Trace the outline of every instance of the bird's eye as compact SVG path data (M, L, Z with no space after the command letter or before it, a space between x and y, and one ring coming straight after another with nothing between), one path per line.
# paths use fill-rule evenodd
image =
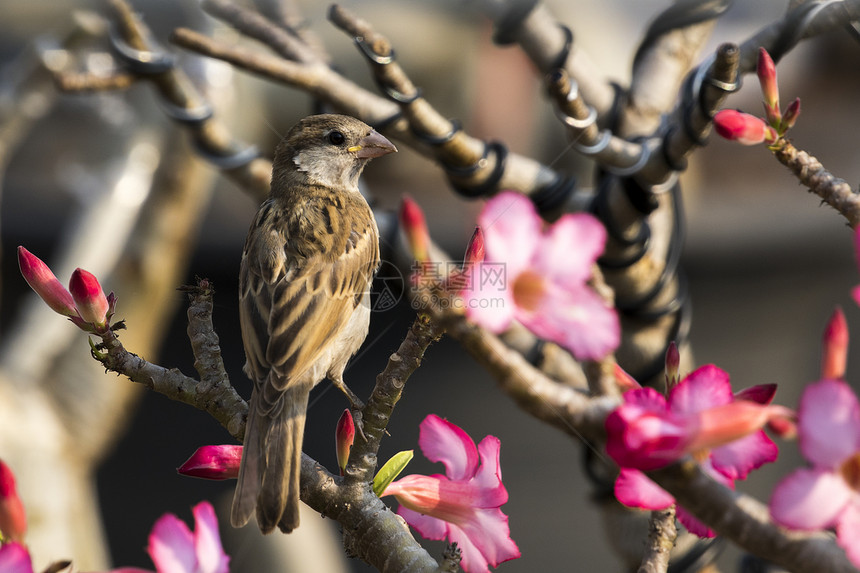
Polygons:
M337 146L342 145L345 141L345 136L341 132L337 131L333 131L328 134L328 141L332 144Z

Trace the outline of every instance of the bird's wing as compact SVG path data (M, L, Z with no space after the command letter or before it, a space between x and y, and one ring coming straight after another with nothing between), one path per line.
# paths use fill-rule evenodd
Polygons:
M246 244L240 275L240 319L249 372L259 384L266 379L270 370L276 373L274 390L282 390L305 373L329 346L334 343L367 289L378 262L378 238L372 223L366 228L353 229L329 248L315 249L305 257L295 251L290 238L281 233L251 233ZM270 210L262 209L258 217L272 216Z

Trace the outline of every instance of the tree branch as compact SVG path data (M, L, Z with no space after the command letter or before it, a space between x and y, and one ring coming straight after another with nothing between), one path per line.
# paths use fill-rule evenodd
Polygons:
M780 139L772 151L777 160L788 168L809 191L816 194L826 203L838 211L848 222L852 228L856 229L860 223L860 197L847 182L833 175L823 166L819 160L806 152L798 149L790 142L784 139Z
M819 533L788 532L778 527L770 520L767 507L751 497L730 490L712 479L691 458L661 469L648 472L648 476L673 495L679 504L721 535L731 540L744 549L796 573L856 573L857 569L853 567L842 550L831 536Z

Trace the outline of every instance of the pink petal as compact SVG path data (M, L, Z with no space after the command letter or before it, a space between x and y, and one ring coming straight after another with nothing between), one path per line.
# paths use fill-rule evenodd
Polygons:
M662 467L676 460L686 452L684 448L688 440L688 431L682 420L676 420L666 410L666 405L662 395L651 388L627 391L624 395L624 403L608 415L605 424L607 435L606 451L612 459L622 467L649 470Z
M172 514L167 513L157 520L149 536L148 552L159 573L194 573L197 561L194 545L193 535L185 523Z
M18 542L11 542L0 545L0 570L4 573L33 573L31 558L26 548Z
M800 448L805 457L817 467L835 468L845 459L860 450L860 409L857 398L851 389L845 382L834 380L822 380L807 387L803 393L798 410L799 421L798 425Z
M783 479L774 489L769 503L771 516L782 525L796 529L815 530L831 527L836 521L837 517L849 502L852 496L852 491L840 476L826 470L802 468L795 471Z
M681 414L693 414L706 409L731 403L733 401L733 397L728 374L714 365L710 364L701 367L688 375L670 392L668 400L671 412Z
M606 230L596 218L588 214L579 213L562 215L546 232L541 240L534 259L534 268L547 279L569 288L579 288L592 275L592 265L604 250L606 239Z
M539 307L533 313L519 307L515 310L517 318L538 337L555 342L571 351L577 359L600 359L616 349L620 341L620 325L616 311L607 306L602 299L587 286L583 285L577 288L565 288L558 284L548 283Z
M854 287L851 292L851 295L854 300L856 304L860 305L860 285Z
M653 510L665 509L675 503L674 497L663 489L639 470L622 468L615 483L614 490L617 500L625 506Z
M397 513L425 539L432 540L444 540L447 536L449 524L443 520L427 515L419 513L400 504Z
M684 508L679 505L676 509L676 515L680 523L692 534L702 538L710 538L715 537L716 533L711 529L700 521Z
M725 476L733 480L745 479L750 472L764 464L775 461L778 456L778 447L764 432L760 431L720 447L711 450L711 459L715 469Z
M778 456L778 447L763 431L759 431L725 445L711 450L711 460L715 469L727 477L734 480L746 478L750 471L756 469L765 463L774 462Z
M466 316L473 322L485 328L493 333L500 333L507 329L514 317L516 306L513 299L511 290L505 286L501 290L493 281L487 282L483 273L494 272L493 266L484 263L474 266L473 279L468 287L464 289L461 294L466 310Z
M7 540L22 541L27 529L27 520L24 505L17 492L14 474L10 468L0 459L0 532Z
M191 457L187 460L177 469L178 473L188 476L214 480L233 479L237 478L243 449L241 445L211 445L198 448Z
M856 567L860 568L860 539L860 502L856 499L848 505L839 517L837 527L837 539L838 543L845 551L848 558Z
M664 414L668 413L668 405L663 395L656 391L654 388L642 388L624 394L624 403L628 406L641 408L643 411L650 412L657 414Z
M510 531L507 516L498 508L477 510L473 518L463 523L449 525L449 541L456 542L463 552L462 568L468 573L487 570L487 564L493 567L512 559L519 558L521 554L516 544L510 537Z
M473 477L477 471L479 459L478 451L473 441L467 433L459 427L433 414L429 414L420 425L419 446L424 454L430 461L444 463L446 470L446 475L453 480L467 480Z
M678 519L689 532L700 537L705 538L715 537L716 533L683 507L678 506L676 512ZM730 489L734 490L734 481L730 479L716 470L710 460L706 460L700 464L701 469L713 479L719 483Z
M510 280L528 267L540 241L543 222L537 213L530 199L518 193L506 191L497 195L488 201L480 215L478 221L484 233L486 257L486 262L497 263L505 263L508 279Z
M502 482L501 470L499 462L500 450L500 440L494 436L486 436L478 445L481 464L475 476L469 484L475 488L475 496L472 503L474 507L489 508L499 507L508 501L508 493Z
M216 515L210 502L204 501L196 505L193 510L195 520L194 543L198 566L194 573L229 573L229 558L222 548Z
M755 402L761 404L766 405L770 404L773 399L777 389L777 384L762 384L747 388L734 394L734 400L746 400Z

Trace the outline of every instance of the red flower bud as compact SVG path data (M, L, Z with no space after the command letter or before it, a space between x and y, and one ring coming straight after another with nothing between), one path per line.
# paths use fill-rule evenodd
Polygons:
M420 262L429 260L429 250L430 238L424 214L418 204L405 194L402 199L399 215L401 227L404 231L409 244L410 249L416 261Z
M352 415L349 409L345 409L338 422L336 428L336 448L338 464L340 470L340 474L343 475L348 461L351 448L354 441L355 429Z
M79 268L74 271L70 281L69 289L82 319L86 322L91 323L97 327L105 327L109 303L96 277L87 271Z
M21 274L29 285L51 309L60 314L70 317L77 317L78 313L72 295L63 286L45 263L22 246L18 246L18 261Z
M239 445L210 445L198 448L191 457L182 464L176 471L181 474L192 477L214 480L234 479L238 477L243 447Z
M778 138L776 131L759 118L736 110L721 110L714 116L714 125L718 134L727 139L746 145L753 145L765 142L772 145Z
M783 133L794 126L801 110L801 103L799 98L795 98L786 110L781 122L780 127L781 132Z
M844 379L846 369L849 339L849 333L846 320L841 308L837 307L827 324L823 335L822 350L821 379Z
M777 127L780 125L781 117L779 106L779 100L777 78L775 66L772 59L764 48L759 48L759 52L757 64L757 73L764 98L765 109L768 121L772 127Z
M14 475L8 466L0 460L0 532L4 537L13 541L22 541L27 527L26 515L23 504L17 493Z

